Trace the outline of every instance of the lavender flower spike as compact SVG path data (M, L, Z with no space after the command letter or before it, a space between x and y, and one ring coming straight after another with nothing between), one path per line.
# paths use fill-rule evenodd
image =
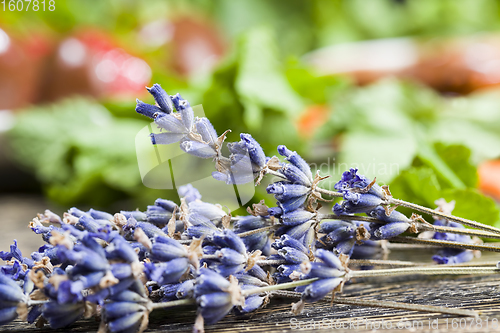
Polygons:
M152 95L156 102L159 108L164 112L168 114L172 113L173 111L173 103L169 95L162 89L160 85L155 83L151 88L146 88L151 95Z
M304 274L300 277L303 279L318 278L318 280L307 286L299 287L295 290L301 292L302 292L302 300L306 302L315 302L321 299L338 287L343 280L343 276L345 275L345 271L340 260L331 252L320 249L315 252L316 257L323 262L308 262L301 266Z
M195 296L198 307L198 314L203 317L204 321L208 324L214 324L220 320L231 311L234 306L244 306L245 302L245 298L241 294L241 290L238 285L238 281L232 276L227 280L220 275L206 268L201 268L198 276L196 280L195 292Z

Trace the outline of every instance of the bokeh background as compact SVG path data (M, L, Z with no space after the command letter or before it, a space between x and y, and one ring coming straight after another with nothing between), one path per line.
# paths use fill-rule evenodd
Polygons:
M15 237L28 254L42 243L27 227L27 223L47 207L59 214L73 206L111 211L144 209L158 197L178 199L176 190L155 190L142 185L135 150L135 135L150 122L134 112L136 98L149 102L153 101L144 88L158 82L171 94L179 92L194 105L201 105L219 133L231 128L227 141L236 141L240 132L249 132L261 143L268 155L276 154L276 145L284 144L300 153L321 173L333 176L324 185L331 186L348 167L358 167L363 174L389 185L395 197L433 207L437 198L457 201L456 215L499 225L500 171L500 2L495 0L309 0L179 0L98 0L55 1L55 11L9 11L8 3L0 18L0 248L6 249ZM264 199L272 207L274 202L259 186L253 201Z

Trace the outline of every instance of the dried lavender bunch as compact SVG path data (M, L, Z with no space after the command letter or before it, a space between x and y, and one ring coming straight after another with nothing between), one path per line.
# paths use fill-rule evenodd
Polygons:
M269 208L263 204L255 205L249 216L233 217L219 205L202 201L200 193L190 185L179 187L180 203L158 199L144 211L122 211L114 215L92 209L86 212L73 207L61 217L49 211L33 220L29 227L47 243L29 257L24 259L15 242L9 251L0 253L0 257L8 263L0 268L0 325L18 318L40 325L47 322L54 328L67 327L81 318L101 317L100 332L143 332L147 327L149 313L157 309L196 303L198 309L195 330L202 331L204 323L213 324L232 311L237 315L250 312L266 305L277 291L296 288L302 299L293 308L296 313L307 303L319 301L331 293L340 292L342 285L352 277L382 276L404 274L486 274L499 272L496 267L419 267L387 270L353 271L348 268L349 257L369 257L380 250L379 241L393 238L407 231L434 230L433 238L436 244L444 239L469 248L474 248L464 229L455 224L458 219L469 226L474 222L457 218L444 211L435 211L438 222L431 226L418 216L407 217L395 210L398 204L426 212L423 208L394 199L387 188L365 178L354 169L344 173L332 192L320 188L319 184L325 177L313 174L308 164L301 156L284 146L278 146L278 152L284 159L266 156L259 143L248 134L241 134L239 142L228 143L229 157L222 156L222 147L227 132L219 136L207 118L195 118L190 104L179 95L169 96L156 84L147 90L154 96L156 106L138 101L136 111L151 118L166 132L151 135L152 144L179 143L182 150L197 157L214 159L216 169L212 176L231 185L254 181L258 184L267 173L281 179L267 187L267 192L275 197L278 206ZM329 202L322 195L343 197L344 201L332 207L335 214L320 214L318 201ZM441 252L439 261L456 262L468 259L470 250L454 252ZM473 235L499 237L496 233L477 232ZM476 227L499 232L476 223ZM442 307L441 312L458 314Z

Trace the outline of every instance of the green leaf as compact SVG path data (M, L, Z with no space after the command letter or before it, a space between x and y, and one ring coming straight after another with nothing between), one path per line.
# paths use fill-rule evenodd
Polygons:
M395 198L411 202L429 207L434 207L434 201L441 197L441 188L435 173L431 168L423 167L417 168L413 167L402 172L390 183L390 191Z
M239 51L239 67L237 77L235 83L235 89L240 96L250 100L262 107L270 108L281 111L291 116L303 109L303 104L301 98L291 87L287 80L285 75L278 62L276 46L271 30L264 28L258 28L249 31L242 39Z
M461 189L470 188L476 188L478 181L478 176L475 166L471 164L470 158L471 154L470 149L462 145L446 145L442 143L436 143L432 146L421 140L419 147L419 153L418 157L414 162L415 165L422 164L434 169L444 187L448 187Z
M455 200L456 204L452 215L458 216L490 225L500 225L500 213L498 207L493 199L482 194L474 189L447 189L441 192L441 197L448 201Z
M340 163L338 165L339 171L344 171L350 167L354 167L358 168L360 173L371 179L375 177L380 181L387 182L391 180L403 169L405 169L411 165L417 148L417 143L414 137L409 133L394 134L390 133L383 134L364 131L353 131L345 134L342 138L342 150L339 154Z

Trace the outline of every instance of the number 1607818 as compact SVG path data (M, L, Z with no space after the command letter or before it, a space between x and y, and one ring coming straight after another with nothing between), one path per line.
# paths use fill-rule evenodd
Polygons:
M47 0L49 1L43 0L3 0L0 2L2 10L5 11L55 11L55 0Z

